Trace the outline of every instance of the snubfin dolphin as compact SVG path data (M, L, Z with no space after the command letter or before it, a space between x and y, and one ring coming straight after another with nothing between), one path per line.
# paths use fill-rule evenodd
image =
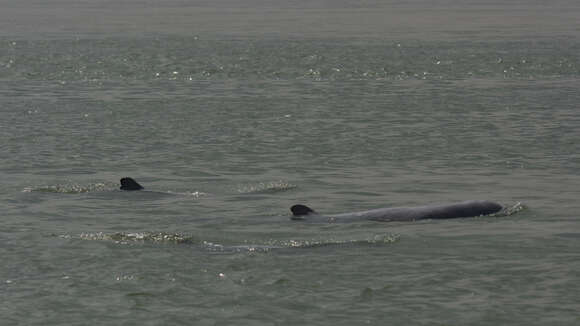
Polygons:
M498 212L503 209L503 206L494 202L483 200L471 200L456 203L410 207L385 208L356 212L331 215L321 215L309 207L304 205L295 205L291 207L293 215L290 219L311 222L349 222L367 220L387 222L392 221L411 221L425 219L448 219L455 218L474 217L493 214Z
M120 179L120 185L121 183L120 189L123 190L130 191L141 190L145 188L143 187L133 179L129 177L125 177L125 178Z

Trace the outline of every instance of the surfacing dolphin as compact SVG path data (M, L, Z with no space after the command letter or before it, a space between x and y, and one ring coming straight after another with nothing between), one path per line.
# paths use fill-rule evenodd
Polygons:
M125 177L119 180L121 185L120 188L122 190L130 191L143 190L144 188L138 183L133 179L129 177Z
M383 222L398 221L411 221L425 219L444 219L474 217L493 214L502 210L503 206L494 202L482 200L471 200L456 203L410 207L383 208L364 211L331 215L321 215L309 207L304 205L295 205L291 207L293 215L290 219L308 222L327 222L331 223L344 222L351 222L365 220L379 221Z

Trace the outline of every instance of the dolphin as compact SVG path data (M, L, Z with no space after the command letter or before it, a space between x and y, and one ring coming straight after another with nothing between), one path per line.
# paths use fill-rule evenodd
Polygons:
M133 179L129 177L125 177L119 180L121 185L120 188L122 190L131 191L142 190L145 188L142 186Z
M494 202L483 200L471 200L455 203L408 207L382 208L358 212L346 213L330 215L321 215L309 207L304 205L295 205L290 208L293 214L290 219L295 220L309 222L326 222L330 223L345 222L350 222L366 220L386 222L395 221L411 221L425 219L444 219L474 217L493 214L502 210L503 206Z

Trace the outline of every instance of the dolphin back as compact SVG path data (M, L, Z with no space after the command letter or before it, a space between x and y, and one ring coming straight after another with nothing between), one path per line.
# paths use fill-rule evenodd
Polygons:
M470 217L489 215L498 212L503 209L503 206L494 202L482 200L471 200L458 203L438 206L432 209L432 212L425 218L434 219L455 218Z
M379 221L409 221L425 219L446 219L472 217L488 215L498 212L504 207L494 202L481 200L471 200L462 202L456 203L411 207L389 208L379 209L363 212L356 214L365 219Z
M346 213L331 215L322 215L317 213L313 210L306 206L300 205L293 206L293 220L300 220L308 222L350 222L368 220L387 222L392 221L411 221L425 219L446 219L472 217L494 214L502 210L502 205L494 202L482 200L471 200L463 202L413 207L382 208L358 212Z

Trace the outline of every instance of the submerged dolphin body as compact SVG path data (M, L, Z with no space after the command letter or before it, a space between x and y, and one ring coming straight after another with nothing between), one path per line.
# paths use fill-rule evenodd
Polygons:
M321 215L307 206L303 205L295 205L291 207L293 215L290 219L309 222L351 222L365 220L379 221L383 222L398 221L411 221L425 219L445 219L471 217L494 214L502 210L503 206L494 202L482 200L471 200L462 202L446 204L411 207L383 208L358 212L347 213L332 215Z
M122 190L130 191L143 190L144 188L138 183L133 179L129 177L126 177L119 180L121 185L120 188Z

